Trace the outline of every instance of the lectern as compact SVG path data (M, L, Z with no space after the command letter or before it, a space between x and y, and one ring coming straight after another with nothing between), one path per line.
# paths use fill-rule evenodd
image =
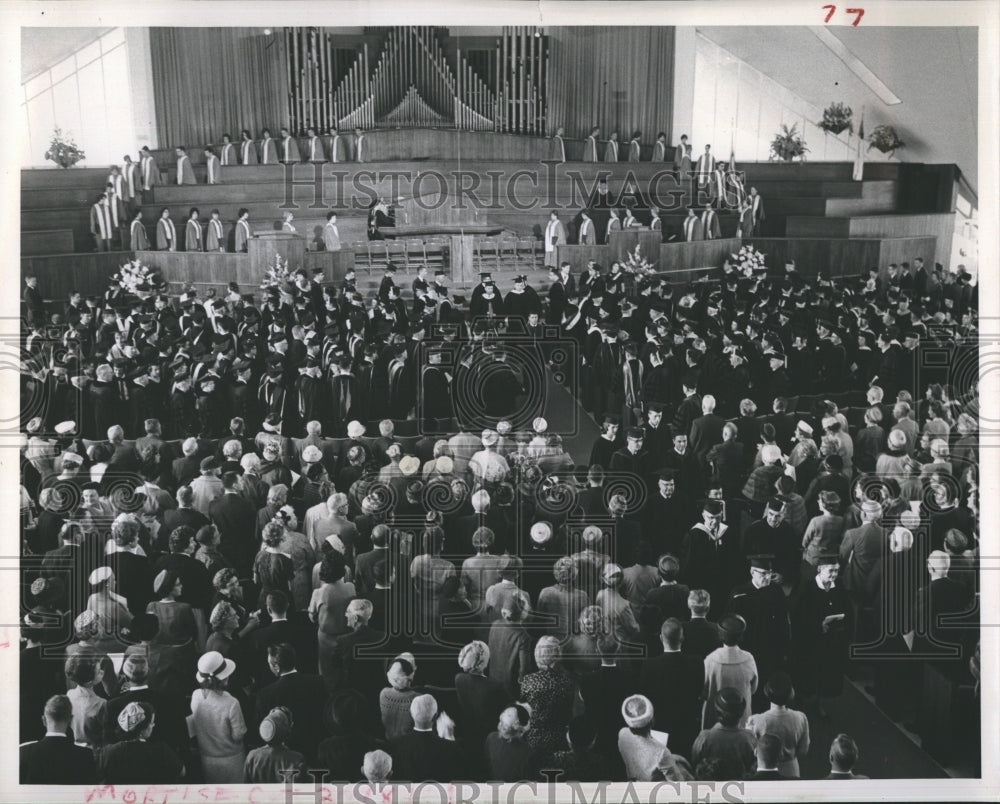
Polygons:
M250 284L259 285L268 269L274 265L276 255L283 259L287 260L289 271L305 266L306 239L297 233L274 231L257 231L247 243L250 260Z

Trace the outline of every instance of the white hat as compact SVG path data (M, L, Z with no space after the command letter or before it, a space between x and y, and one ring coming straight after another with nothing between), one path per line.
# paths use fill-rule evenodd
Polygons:
M506 420L501 420L497 422L496 429L499 434L504 435L508 433L512 430L512 425L510 421Z
M540 434L547 432L548 425L547 421L543 417L539 417L533 420L532 426L535 433Z
M615 577L623 573L622 569L619 565L612 563L608 563L603 567L602 575L605 582L609 581Z
M73 421L64 421L55 425L55 432L59 435L68 435L75 434L76 430L76 423Z
M484 446L494 446L498 441L499 436L496 431L487 429L483 431L481 439Z
M316 463L322 461L322 452L317 446L310 444L302 451L302 461L306 463Z
M84 462L84 458L77 453L68 451L63 453L62 454L62 462L64 466L68 463L74 463L79 466Z
M26 432L30 433L34 433L41 429L42 422L42 418L36 416L28 421L25 427Z
M822 418L822 428L827 429L840 422L836 417L832 416L827 416Z
M654 714L652 702L646 697L638 694L627 697L622 705L621 711L626 724L630 728L642 728L647 726L652 723Z
M438 472L442 474L449 474L453 472L454 468L454 462L452 458L448 456L441 456L435 460L435 467Z
M355 420L347 424L347 434L349 438L356 439L361 437L366 433L366 428L360 422Z
M904 448L907 442L906 433L902 430L897 428L891 430L888 436L887 440L889 448L897 450Z
M89 582L91 586L96 586L114 577L112 569L107 566L102 566L92 571L89 577Z
M199 681L205 681L211 678L223 680L229 677L234 671L236 667L235 662L222 656L222 654L216 651L209 651L200 657L197 667L197 677Z
M344 543L337 534L331 534L324 540L340 553L346 555L346 547Z
M796 426L797 430L807 435L813 435L813 427L809 424L803 420L799 420Z
M545 544L552 538L552 527L548 522L540 521L533 524L530 529L530 539L536 544Z
M401 473L405 476L411 476L416 474L420 468L420 459L412 455L407 455L400 460L399 467Z

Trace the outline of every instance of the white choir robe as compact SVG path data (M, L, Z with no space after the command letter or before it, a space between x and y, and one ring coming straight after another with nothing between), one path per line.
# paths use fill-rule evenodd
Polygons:
M224 228L221 220L210 219L207 227L205 239L206 251L212 252L217 251L225 252L225 245Z
M705 187L710 185L715 166L715 161L714 156L703 154L698 158L696 169L698 187Z
M177 185L192 185L196 183L193 168L189 156L185 154L177 159Z
M122 172L125 195L125 199L129 202L133 202L136 196L138 174L137 170L137 166L134 162L130 162L123 166Z
M102 200L92 205L90 219L90 230L96 241L97 251L109 251L114 229L109 204Z
M221 183L221 167L219 158L212 153L206 157L207 184L212 185Z
M326 160L323 147L322 138L318 136L309 137L309 162L325 162Z

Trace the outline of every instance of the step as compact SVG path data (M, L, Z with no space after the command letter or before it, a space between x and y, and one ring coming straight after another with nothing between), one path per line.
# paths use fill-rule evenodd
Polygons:
M74 252L74 234L72 229L51 229L53 230L22 231L20 241L21 256L35 256L53 254L69 254Z

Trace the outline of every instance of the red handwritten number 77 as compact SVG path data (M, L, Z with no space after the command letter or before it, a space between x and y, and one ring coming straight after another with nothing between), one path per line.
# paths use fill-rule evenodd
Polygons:
M857 27L865 13L864 8L847 8L844 13L857 15L853 22L851 23L852 27ZM828 10L824 22L828 24L833 16L836 12L836 6L831 4L828 4L821 7Z

